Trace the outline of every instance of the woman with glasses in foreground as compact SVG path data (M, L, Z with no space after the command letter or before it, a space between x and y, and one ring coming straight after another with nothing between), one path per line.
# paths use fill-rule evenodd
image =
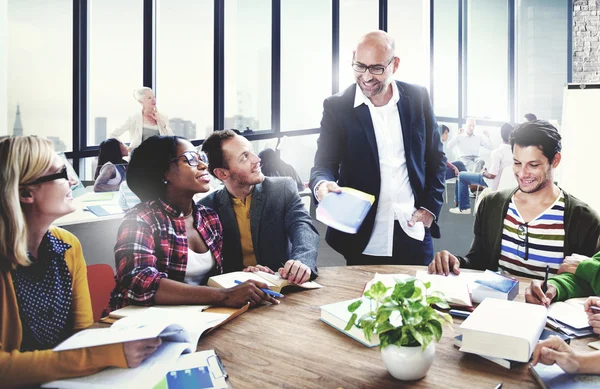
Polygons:
M160 345L160 339L154 339L58 352L51 350L75 332L93 324L92 311L85 264L81 246L76 237L61 228L50 226L56 219L74 211L71 183L63 160L53 151L51 142L42 138L17 136L0 139L0 373L0 387L20 387L36 385L53 380L91 374L110 366L125 368L137 366Z
M238 307L248 304L255 307L264 300L274 303L279 303L259 289L268 287L264 283L248 281L232 288L223 289L204 286L209 277L223 272L222 243L222 227L216 213L210 209L197 204L192 200L195 194L209 191L211 179L207 169L206 156L197 152L195 147L185 138L174 136L153 136L143 142L132 154L127 175L127 185L143 201L127 213L118 231L115 255L117 285L111 295L110 311L129 305L160 305L203 304Z

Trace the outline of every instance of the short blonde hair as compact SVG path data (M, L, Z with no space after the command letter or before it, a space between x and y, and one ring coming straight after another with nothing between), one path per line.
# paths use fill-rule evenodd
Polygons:
M30 264L27 253L27 242L28 230L19 198L19 186L27 184L34 181L45 173L52 165L54 154L52 142L46 139L33 136L14 136L0 139L0 268L7 269L15 269L17 265L26 266Z
M153 90L151 88L147 87L141 87L143 88L136 89L133 91L133 95L136 100L136 101L141 102L144 96L147 91L153 92Z

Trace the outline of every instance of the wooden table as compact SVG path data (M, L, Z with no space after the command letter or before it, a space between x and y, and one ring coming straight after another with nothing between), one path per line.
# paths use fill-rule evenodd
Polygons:
M265 305L247 312L229 323L202 337L197 350L216 349L225 366L235 389L248 388L380 388L403 387L430 388L494 388L498 383L504 382L503 388L539 388L525 364L509 370L478 356L462 353L453 344L453 338L457 335L461 320L454 319L454 332L445 326L442 340L437 344L434 362L426 377L418 381L406 382L395 380L386 370L378 347L368 348L319 320L321 305L359 297L366 282L373 278L375 273L405 273L413 275L424 268L419 266L358 266L354 267L329 267L320 269L317 281L326 287L319 289L288 293L279 306ZM520 292L517 300L524 301L524 291L531 280L520 277ZM588 339L571 341L576 348L587 348Z

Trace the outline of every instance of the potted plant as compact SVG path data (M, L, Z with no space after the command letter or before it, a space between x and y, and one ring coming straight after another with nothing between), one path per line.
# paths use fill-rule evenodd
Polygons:
M448 314L437 311L431 306L435 304L441 308L450 308L442 293L436 292L427 293L430 283L423 283L412 277L404 280L397 280L391 294L387 293L392 287L387 287L380 281L373 284L364 294L371 304L370 311L360 317L355 312L366 299L359 300L349 305L348 310L353 313L345 329L346 331L355 326L362 329L366 337L370 340L373 334L378 335L380 342L380 348L385 365L392 376L401 380L416 380L424 377L431 366L435 352L435 344L432 340L440 341L442 334L442 323L452 324L452 318Z

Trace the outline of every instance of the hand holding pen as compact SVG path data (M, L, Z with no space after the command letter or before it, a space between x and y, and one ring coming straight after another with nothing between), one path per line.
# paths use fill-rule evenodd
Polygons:
M526 288L525 293L525 298L526 302L539 305L543 305L548 307L552 301L556 296L557 292L556 287L550 283L548 283L548 277L550 270L548 265L545 275L544 281L538 280L532 281L530 285Z
M590 296L586 301L584 305L584 309L587 314L589 323L595 333L600 334L600 297L596 296Z
M263 300L275 304L279 304L279 301L272 296L264 292L263 290L268 288L267 284L254 280L248 280L245 282L241 282L237 285L233 287L221 290L223 294L223 305L226 306L239 308L247 304L252 307L260 305Z

